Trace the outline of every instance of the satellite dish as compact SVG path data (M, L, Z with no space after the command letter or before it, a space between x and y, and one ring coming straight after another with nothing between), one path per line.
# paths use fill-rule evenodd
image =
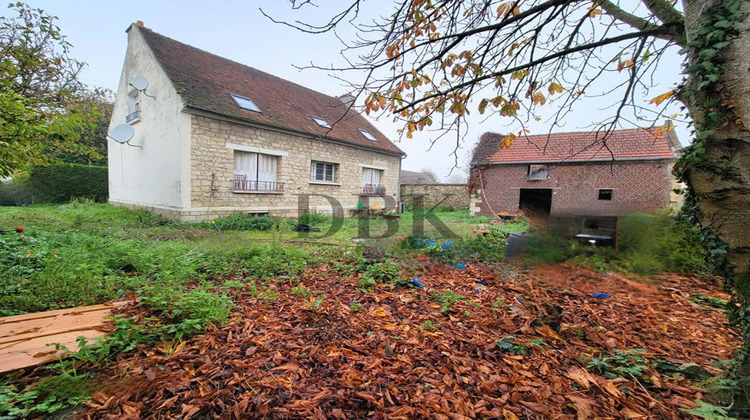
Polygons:
M147 78L143 76L135 76L137 77L133 78L130 84L132 86L137 90L140 91L145 91L149 85L149 82Z
M132 126L128 124L120 124L112 129L108 135L111 138L115 141L121 144L128 143L134 136L135 132Z

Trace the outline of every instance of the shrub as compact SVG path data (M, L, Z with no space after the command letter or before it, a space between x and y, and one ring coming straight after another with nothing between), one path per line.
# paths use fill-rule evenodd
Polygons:
M59 164L46 166L36 166L31 169L30 179L33 203L62 203L67 202L74 198L88 198L95 201L106 202L108 197L108 167L73 164Z
M301 216L299 217L298 222L300 224L314 225L330 223L332 217L315 212L306 212Z
M32 198L31 185L28 178L20 178L7 181L0 181L0 206L24 206L32 203Z
M633 214L621 218L618 222L620 254L622 253L628 270L640 274L655 274L663 272L702 273L708 270L705 262L706 252L699 239L699 232L698 228L683 220L676 219L664 214L653 215L643 214Z
M623 269L636 274L649 275L667 272L702 274L710 271L706 262L709 252L701 245L699 228L684 220L671 217L666 214L632 214L618 219L619 248L615 250L610 248L583 245L574 240L548 233L535 233L529 237L529 250L526 255L533 262L554 264L566 261L600 271Z
M256 216L239 212L234 212L228 216L215 219L214 221L222 230L235 230L258 231L267 231L273 228L279 224L281 219L265 216Z

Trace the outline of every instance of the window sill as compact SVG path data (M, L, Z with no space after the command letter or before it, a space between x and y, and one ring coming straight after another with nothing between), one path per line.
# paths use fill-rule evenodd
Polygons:
M135 124L140 122L141 121L141 117L139 117L135 119L128 122L128 124L132 125L136 125Z
M264 194L283 195L284 191L261 190L232 190L232 193L239 194Z
M313 180L309 181L309 184L318 185L339 186L341 186L341 184L339 183L323 181L311 181Z

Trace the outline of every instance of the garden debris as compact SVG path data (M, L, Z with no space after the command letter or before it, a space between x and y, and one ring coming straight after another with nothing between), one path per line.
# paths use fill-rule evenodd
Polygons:
M62 351L55 348L54 343L73 349L77 348L76 339L81 336L91 339L105 334L107 321L113 308L121 307L128 302L117 302L112 304L87 306L51 311L26 314L0 318L0 373L57 360L63 355Z
M99 382L105 385L91 400L83 417L123 419L154 418L327 418L344 419L367 418L504 418L684 418L701 394L684 375L660 372L654 367L662 363L678 366L691 362L700 366L730 358L740 341L738 330L727 327L721 310L695 308L687 297L692 293L723 296L717 287L695 278L663 275L656 284L630 284L613 275L604 277L583 269L565 266L541 267L526 275L505 276L475 263L463 270L426 263L424 271L433 292L452 297L447 311L440 311L447 300L427 300L413 289L381 284L365 294L357 290L357 273L346 279L327 266L307 270L300 279L307 288L325 292L326 300L315 310L291 292L293 281L272 282L277 294L272 301L247 287L234 296L238 307L230 322L184 343L171 353L145 347L118 357L116 364L100 367ZM560 323L557 333L549 325L532 326L533 320L554 318ZM594 299L590 294L605 287L619 299ZM516 298L526 309L517 311L504 304ZM492 285L473 293L478 278ZM673 293L673 289L684 291L685 296ZM349 310L356 303L362 310ZM138 306L127 311L144 311Z
M319 232L322 231L318 228L313 227L307 224L298 224L294 226L293 230L299 232Z

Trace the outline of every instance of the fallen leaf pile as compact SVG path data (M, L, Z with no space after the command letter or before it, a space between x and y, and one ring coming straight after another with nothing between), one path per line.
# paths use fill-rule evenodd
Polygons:
M264 299L246 289L236 292L237 308L229 324L192 339L170 352L147 347L120 357L114 365L102 367L98 379L105 385L90 401L83 417L122 419L157 418L298 418L333 419L426 418L447 419L594 418L690 418L678 408L693 408L702 394L682 373L662 374L650 364L641 377L623 375L610 380L586 365L586 360L620 350L643 349L646 360L664 359L675 365L694 363L716 374L710 362L730 358L740 341L737 331L727 327L723 311L691 303L690 295L696 293L725 298L717 287L697 279L671 276L646 284L615 275L604 276L569 266L542 267L525 275L502 273L475 264L461 270L425 263L422 289L379 286L370 292L357 290L357 277L342 277L329 267L307 270L300 283L313 292L310 297L292 294L289 280L273 283L278 299ZM439 299L448 292L459 295L451 305ZM607 293L611 298L593 298L592 293Z

